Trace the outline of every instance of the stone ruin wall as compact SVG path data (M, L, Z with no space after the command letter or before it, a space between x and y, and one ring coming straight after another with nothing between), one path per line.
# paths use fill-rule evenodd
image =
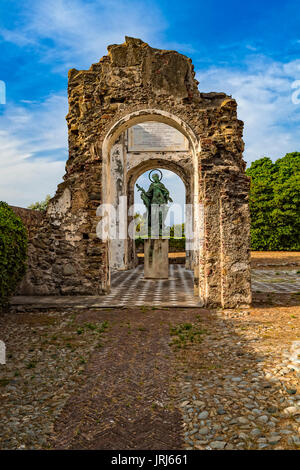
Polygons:
M248 199L249 181L244 172L245 166L242 156L244 145L242 138L243 124L237 117L237 106L235 100L223 93L199 93L193 66L190 59L176 52L154 49L139 39L126 38L125 44L108 46L108 55L85 71L70 69L68 86L69 108L67 118L69 138L69 153L64 180L58 187L56 194L50 202L38 234L33 238L29 248L29 269L19 292L30 294L79 294L94 295L106 293L108 286L108 244L97 237L96 228L99 219L95 216L97 208L102 201L103 167L102 145L105 137L116 122L131 113L149 109L158 109L176 116L190 127L201 144L201 150L197 155L197 169L199 177L199 201L204 206L204 244L200 255L200 267L194 278L206 305L221 305L226 308L251 302L250 277L249 220Z

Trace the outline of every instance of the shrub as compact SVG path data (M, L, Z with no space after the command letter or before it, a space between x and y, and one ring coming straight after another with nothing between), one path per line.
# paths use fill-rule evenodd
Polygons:
M26 271L27 235L27 231L20 218L16 216L12 209L4 202L0 201L0 311L7 303L9 298L13 293Z
M170 237L169 242L169 252L184 252L185 250L185 239L184 237L180 238L176 238ZM137 238L135 241L136 248L137 252L143 252L144 243L144 239L142 238Z
M38 202L32 204L28 206L29 209L41 211L46 211L47 208L51 197L50 195L47 195L45 199L45 200Z

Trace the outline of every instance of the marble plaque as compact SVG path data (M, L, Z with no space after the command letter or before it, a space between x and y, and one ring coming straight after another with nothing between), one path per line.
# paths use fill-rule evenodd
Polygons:
M163 123L151 121L132 126L128 131L128 151L184 151L188 150L188 141L183 134L182 134L176 129Z

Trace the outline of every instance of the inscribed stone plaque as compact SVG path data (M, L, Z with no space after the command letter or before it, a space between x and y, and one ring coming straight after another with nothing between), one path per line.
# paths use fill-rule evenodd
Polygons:
M163 123L151 121L139 124L131 127L128 132L128 151L184 151L188 150L188 141L183 134L182 134L176 129Z

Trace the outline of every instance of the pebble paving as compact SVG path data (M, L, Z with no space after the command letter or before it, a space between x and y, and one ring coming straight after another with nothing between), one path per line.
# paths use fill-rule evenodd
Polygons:
M126 273L119 273L113 280L113 287L123 296L122 306L127 308L74 310L72 306L61 310L19 311L15 308L8 312L0 315L0 337L7 345L6 364L0 365L0 449L99 448L146 448L220 450L243 450L300 449L300 334L299 275L296 270L254 270L254 304L250 309L220 310L206 310L202 308L172 308L171 301L177 302L176 289L183 284L191 296L192 274L181 266L172 269L169 284L168 308L160 305L165 289L164 281L159 281L154 290L152 281L141 281L140 268L131 273L132 277L126 287ZM171 330L179 326L188 331L201 330L200 340L180 343L173 343ZM135 295L135 308L127 304ZM151 294L151 306L145 303Z
M182 352L186 373L182 373L180 406L184 422L185 448L203 450L264 450L300 449L300 340L295 340L284 344L279 342L281 328L272 328L269 321L262 325L252 319L249 312L231 312L224 317L224 313L216 315L213 331L204 337L200 347L192 349L190 360L186 359L187 351ZM275 344L265 337L269 328L274 334L277 329ZM288 324L286 329L292 328Z

